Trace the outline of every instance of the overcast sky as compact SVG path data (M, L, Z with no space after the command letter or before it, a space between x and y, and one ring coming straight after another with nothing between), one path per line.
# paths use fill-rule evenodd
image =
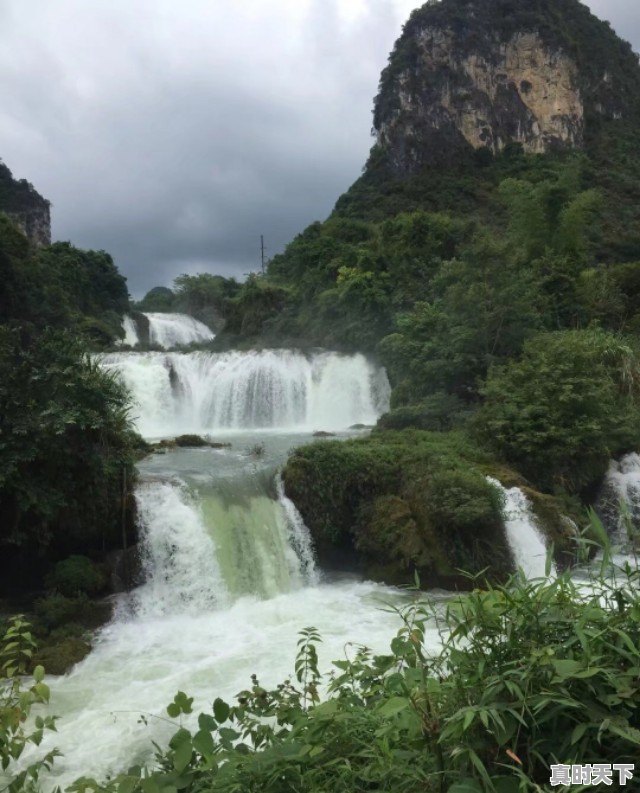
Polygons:
M26 178L53 203L53 237L111 252L137 298L153 285L169 285L178 273L205 271L240 277L259 266L259 236L264 234L271 255L312 221L326 217L338 196L358 177L370 147L371 110L381 68L411 9L422 4L413 0L0 0L0 156L18 178ZM588 5L640 51L640 0L589 0Z

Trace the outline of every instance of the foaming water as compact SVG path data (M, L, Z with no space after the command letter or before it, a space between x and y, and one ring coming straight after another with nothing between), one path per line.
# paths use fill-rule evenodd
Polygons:
M311 624L322 632L323 641L319 649L321 667L327 671L331 661L344 657L346 641L365 644L378 653L388 652L389 642L400 626L397 618L381 609L387 602L399 602L400 594L375 584L345 581L304 588L268 599L243 597L226 609L200 614L183 613L115 622L102 631L91 654L67 676L52 682L51 711L59 715L58 732L47 737L40 752L56 745L65 755L57 761L46 785L65 784L88 772L99 779L128 767L133 763L152 760L152 740L164 745L179 726L166 723L166 707L179 689L194 697L194 713L210 709L213 698L220 696L229 700L250 684L250 674L258 673L262 685L273 686L292 674L298 631ZM435 648L440 640L435 630L428 634L428 642ZM140 723L140 714L147 715L148 727Z
M132 394L135 405L134 416L138 430L147 438L193 433L204 434L223 430L274 429L340 430L355 424L373 424L389 405L390 388L385 371L361 355L343 355L327 352L307 356L294 350L263 350L265 351L214 353L115 353L102 356L101 361L106 368L119 372Z
M517 568L523 571L524 575L530 579L546 578L547 549L543 536L539 529L529 501L521 490L516 487L507 489L497 480L489 477L488 481L502 492L504 496L504 519L506 536ZM552 566L551 575L556 576L556 568Z

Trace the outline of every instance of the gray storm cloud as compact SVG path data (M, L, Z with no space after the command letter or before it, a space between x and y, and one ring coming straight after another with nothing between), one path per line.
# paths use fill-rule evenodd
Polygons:
M420 4L409 0L222 0L138 0L134 3L117 0L4 0L0 7L0 155L18 177L28 178L54 205L54 236L111 252L128 278L131 292L138 296L155 284L169 284L177 274L204 270L240 277L257 266L259 236L263 233L273 254L311 221L327 216L339 194L358 176L370 145L371 108L380 71L410 9ZM589 7L640 49L640 3L636 0L590 0Z

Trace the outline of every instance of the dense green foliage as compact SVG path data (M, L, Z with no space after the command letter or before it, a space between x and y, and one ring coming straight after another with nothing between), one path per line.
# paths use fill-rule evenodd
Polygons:
M103 252L83 251L63 242L32 251L26 239L5 216L0 215L0 511L3 517L0 527L0 588L4 593L42 585L45 572L55 561L71 553L103 552L121 543L123 518L130 525L131 511L127 495L131 482L136 440L128 423L128 393L88 355L88 350L108 346L121 335L122 314L129 308L126 281L118 272L110 256Z
M135 310L142 312L172 312L174 308L175 295L173 291L166 287L159 286L153 288L147 292L143 299L135 304Z
M3 585L9 586L12 568L20 577L13 584L36 580L45 554L50 561L65 554L115 546L120 542L125 470L131 471L134 458L135 439L128 422L128 396L119 382L88 358L79 342L66 332L47 330L25 341L25 334L15 329L0 327L0 509L3 515L0 537L2 551ZM16 571L15 562L30 562L22 572Z
M0 212L11 212L20 213L35 207L48 207L48 202L40 196L32 185L25 179L15 180L9 168L0 160Z
M128 295L125 278L120 275L109 254L102 251L83 251L67 243L59 243L34 251L30 250L26 239L5 216L0 215L0 277L3 286L0 292L0 321L4 324L18 324L35 332L51 327L73 331L94 348L107 346L120 337L122 316L128 310Z
M483 393L485 401L475 420L479 433L511 463L544 489L564 488L570 492L582 491L602 478L613 455L640 448L640 361L637 350L613 334L598 330L544 333L528 341L521 359L491 370Z

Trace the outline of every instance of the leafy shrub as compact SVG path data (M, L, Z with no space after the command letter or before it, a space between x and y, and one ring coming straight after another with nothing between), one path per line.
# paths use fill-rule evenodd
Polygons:
M61 594L69 598L76 597L80 595L96 595L103 591L107 583L107 578L103 568L84 556L74 555L56 564L48 579L48 585L55 589Z
M55 717L38 715L33 719L29 718L33 707L47 704L50 696L49 688L44 681L45 669L39 665L34 668L32 681L27 679L27 669L31 663L36 646L29 623L18 615L9 621L0 634L0 768L2 772L3 789L11 793L24 793L35 789L40 771L50 768L58 752L54 750L49 752L25 766L14 776L13 764L19 760L28 745L39 746L45 731L55 730Z
M468 413L468 409L458 397L440 392L429 397L418 404L395 408L385 414L378 420L377 428L383 430L400 430L411 428L429 431L449 431L462 422Z
M78 624L88 629L97 628L109 619L111 612L111 606L107 603L91 601L85 595L71 598L60 594L54 594L36 601L34 605L34 610L38 621L45 631L49 632L68 624Z

